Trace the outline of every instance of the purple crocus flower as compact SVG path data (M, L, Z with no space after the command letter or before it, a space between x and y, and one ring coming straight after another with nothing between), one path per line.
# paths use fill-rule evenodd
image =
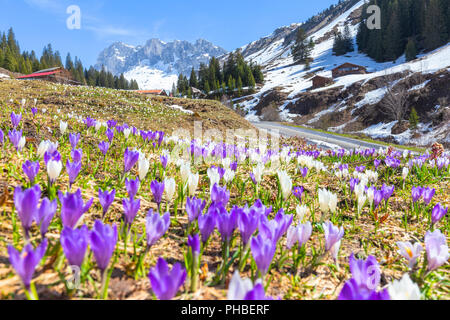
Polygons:
M306 167L302 168L299 168L300 173L304 179L305 177L306 179L307 174L308 176L308 170L310 170Z
M2 144L3 146L4 142L4 133L1 129L0 127L0 144Z
M57 201L55 200L51 201L47 198L44 198L41 203L40 207L37 213L36 220L40 227L40 230L42 237L45 237L51 222L56 212L57 208Z
M423 188L419 186L420 187L414 187L413 185L412 190L412 199L413 203L416 203L422 196L423 192Z
M110 143L112 143L113 137L114 139L114 131L110 129L107 129L106 131L106 135Z
M61 155L57 150L52 148L50 151L49 149L45 152L44 157L44 161L47 166L50 161L60 162L61 160Z
M72 229L68 227L64 228L61 234L60 241L65 255L70 265L77 266L81 268L86 252L89 242L89 231L86 225L84 225L79 229Z
M323 222L323 227L325 235L325 249L326 251L330 251L332 254L334 259L337 260L337 257L342 237L343 239L344 233L344 228L335 226L329 221L324 223Z
M355 178L351 178L353 179L350 179L350 186L351 192L354 192L355 186L359 184L360 180L359 182L359 179Z
M81 135L80 134L80 133L75 134L73 133L69 133L69 139L72 149L76 149L78 143L79 143Z
M140 199L138 199L134 200L134 198L130 198L130 199L125 198L126 199L123 199L124 219L125 223L128 227L130 227L134 220L140 208Z
M275 241L260 234L256 237L253 237L251 241L251 251L259 271L260 271L263 278L266 275L268 271L276 250L276 241Z
M81 162L75 162L71 163L68 159L66 162L66 167L69 177L69 181L70 187L74 184L81 170Z
M10 116L11 120L11 122L13 126L14 129L18 127L22 118L22 114L15 114L13 111Z
M258 227L261 215L261 213L253 207L251 208L246 207L241 212L240 210L237 219L237 225L240 232L243 244L245 246L248 244L251 237L254 233Z
M71 152L71 157L73 161L73 162L78 163L76 162L81 162L82 160L82 149L73 149Z
M301 247L310 239L312 232L312 226L310 222L308 221L307 223L298 225L299 226L293 227L293 226L288 229L287 236L287 248L290 249L298 242L299 243L299 247Z
M117 121L113 120L108 120L107 123L108 128L111 129L116 127L117 125Z
M32 106L31 110L33 117L35 117L38 111L37 108L33 107Z
M192 236L188 236L188 240L187 243L188 247L190 247L194 256L198 256L200 253L200 239L198 234L196 234Z
M425 244L427 256L428 267L428 271L432 271L435 270L447 262L449 258L449 251L446 238L439 229L438 229L433 232L428 231L425 236Z
M433 209L431 216L433 225L434 224L438 223L447 213L448 211L448 206L447 208L443 207L439 202Z
M286 233L293 220L293 215L285 215L281 209L273 220L268 220L266 216L261 216L260 221L259 230L261 234L263 234L267 238L269 238L276 242Z
M224 207L220 205L216 205L217 210L218 214L216 216L216 225L222 237L223 242L227 243L231 240L233 233L236 228L237 220L237 215L241 213L244 210L236 206L235 205L229 214Z
M374 256L370 256L365 260L356 259L352 253L349 259L349 264L351 273L353 278L360 289L372 290L376 290L376 289L380 283L381 275L381 270L379 264Z
M112 204L113 203L115 198L116 190L114 189L109 193L105 190L103 193L101 189L98 190L99 201L103 209L103 217L105 216L109 208Z
M206 201L194 197L190 198L187 198L186 207L186 211L188 215L189 222L191 223L201 215L206 205Z
M139 159L139 152L135 151L131 151L128 147L125 151L124 156L124 171L125 173L129 172Z
M83 121L88 129L92 127L95 127L96 123L96 120L89 117L87 117L87 118L83 120Z
M21 279L26 289L30 291L30 286L32 278L36 268L44 256L47 248L47 239L44 239L40 245L34 250L31 244L26 245L22 252L20 252L10 245L8 247L9 260L14 269Z
M8 136L10 140L10 141L13 145L15 147L16 151L21 151L21 147L20 142L22 138L22 130L18 131L14 129L14 130L8 132Z
M106 224L103 224L100 220L96 220L93 229L90 233L90 242L91 248L94 254L95 259L100 270L103 272L107 269L110 260L114 252L118 237L117 227L116 225L110 226Z
M25 174L28 178L31 184L33 184L37 175L39 171L40 165L38 161L34 162L27 160L22 166L22 168Z
M108 142L103 141L101 142L100 142L98 146L99 148L99 149L104 156L106 156L107 153L109 149L110 145Z
M125 185L130 199L134 199L140 187L140 182L138 178L134 179L136 180L128 179L125 180Z
M163 258L159 258L157 263L155 267L151 269L149 273L149 277L151 284L152 290L159 300L170 300L175 296L179 289L184 283L186 278L186 270L178 262L174 265L172 270L169 270L168 264Z
M164 170L166 169L168 161L168 157L166 156L161 155L160 158L161 164Z
M162 196L164 192L165 186L164 182L159 183L157 180L155 180L151 182L151 189L154 199L158 206L159 209L160 207L160 205L162 201Z
M298 199L301 204L302 201L302 197L304 190L304 188L302 187L298 187L298 186L294 188L292 192L294 196Z
M81 219L83 214L87 212L90 208L93 202L93 198L92 198L84 204L80 188L76 193L68 193L64 194L59 190L59 199L61 203L61 218L63 226L72 228L75 228Z
M200 231L203 244L205 244L208 240L215 228L216 224L216 215L215 210L211 210L211 206L206 214L202 214L198 216L198 226Z
M34 220L35 220L38 213L38 206L41 195L41 189L39 185L35 185L35 186L29 189L23 191L21 187L16 187L14 193L14 202L15 208L21 221L21 223L25 233L25 237L28 239L29 235L29 231L31 227Z
M267 217L272 211L272 207L268 207L264 206L264 205L260 199L257 199L252 207L253 208L259 211L261 215L263 215Z
M377 209L381 202L384 198L382 190L375 190L374 195L374 209Z
M382 194L383 192L383 199L387 202L392 195L395 189L395 186L388 187L387 185L383 184L383 186L381 188Z
M339 295L338 300L391 300L387 289L378 292L374 290L370 290L360 289L356 280L353 278L346 282L342 290Z
M375 159L374 162L375 169L377 170L381 163L381 161L377 159Z
M423 191L423 195L424 203L427 205L429 205L431 201L435 194L435 189L433 188L425 188Z
M211 192L211 201L216 204L220 204L225 207L228 204L230 196L230 192L225 187L221 188L217 183L212 187Z
M248 292L247 293L244 298L244 300L250 301L254 300L253 301L257 300L258 301L269 300L273 300L273 298L268 296L266 296L262 283L257 283L253 288L253 289Z
M257 182L255 176L251 171L249 174L252 181L254 185L257 185Z
M170 213L168 212L161 216L158 212L153 213L153 209L150 209L148 212L146 223L147 247L149 248L155 244L167 231L170 225Z
M230 164L230 168L231 170L236 172L237 170L237 166L238 166L237 162L233 162Z

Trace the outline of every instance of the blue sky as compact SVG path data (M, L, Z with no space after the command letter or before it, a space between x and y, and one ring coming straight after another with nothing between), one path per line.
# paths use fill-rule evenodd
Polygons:
M302 22L314 14L339 1L335 0L229 0L225 1L209 0L177 0L161 1L149 0L145 1L101 0L0 0L0 31L5 31L12 26L23 50L34 50L40 55L44 46L49 43L61 52L64 61L67 52L81 58L85 66L95 64L99 52L117 40L134 45L144 44L148 39L157 38L167 41L178 39L192 41L203 38L230 51L272 33L276 28L296 22ZM66 26L66 21L69 16L66 11L70 5L78 5L81 10L81 30L69 30Z

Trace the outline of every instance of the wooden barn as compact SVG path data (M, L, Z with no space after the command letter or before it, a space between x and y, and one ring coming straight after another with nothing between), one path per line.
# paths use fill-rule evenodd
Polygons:
M366 67L349 63L347 62L337 67L332 70L332 74L333 78L341 77L346 75L355 74L364 74L368 73Z
M194 87L191 87L192 97L195 99L205 98L208 96L200 90Z
M78 81L73 80L71 73L67 70L62 67L56 67L52 68L41 70L28 75L18 77L17 79L22 80L38 80L64 84L80 85L82 83L76 82Z
M166 91L167 90L161 89L157 89L159 90L139 90L135 92L145 95L151 95L164 96L168 97L169 96Z
M313 85L312 88L313 89L324 87L329 85L333 83L333 80L330 78L316 75L316 76L312 78Z

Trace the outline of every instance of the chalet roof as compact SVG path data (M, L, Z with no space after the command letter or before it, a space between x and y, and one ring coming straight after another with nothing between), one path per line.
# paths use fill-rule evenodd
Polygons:
M332 78L331 78L318 75L314 76L311 80L317 79L330 80L331 82Z
M355 67L362 68L366 69L366 67L359 65L354 64L347 62L333 69L333 71L336 70L347 67Z
M64 68L60 67L51 67L53 68L49 68L37 71L32 74L35 74L44 73L58 70L62 70Z
M16 79L20 79L35 78L42 77L55 74L61 72L61 70L54 70L56 71L44 72L38 73L34 73L32 74L19 77Z
M143 94L160 94L165 91L163 89L159 89L157 90L139 90L136 92Z

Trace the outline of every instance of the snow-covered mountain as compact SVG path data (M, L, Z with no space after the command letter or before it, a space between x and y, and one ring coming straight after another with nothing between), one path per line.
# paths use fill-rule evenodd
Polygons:
M404 55L394 62L378 63L366 55L355 50L342 56L335 56L332 52L334 31L338 30L342 32L346 24L350 27L356 49L356 36L360 20L360 15L364 1L347 0L341 3L341 7L333 10L321 20L279 28L272 34L241 48L245 59L262 65L266 83L255 94L234 100L235 104L240 104L246 111L248 120L259 121L262 109L273 103L279 107L282 120L322 129L340 132L363 133L377 138L388 137L399 143L413 142L413 133L410 129L401 131L397 136L392 129L400 124L380 116L379 108L387 90L380 87L387 75L403 75L389 85L394 86L402 81L410 90L410 102L416 109L421 108L424 122L418 126L423 129L423 134L433 135L430 139L437 138L436 134L441 133L440 140L450 142L450 125L444 123L450 112L448 105L439 105L437 99L449 96L449 90L441 90L442 81L450 77L450 44L428 53L419 55L417 59L406 63ZM314 60L309 71L303 65L294 64L291 49L296 31L301 24L316 44L312 56ZM316 75L332 78L331 70L347 61L367 68L368 74L349 75L334 79L333 85L312 90L312 78ZM379 127L390 128L380 135ZM429 97L428 101L423 101L425 96ZM426 139L421 141L427 143Z
M128 80L135 79L138 83L141 89L165 89L170 90L180 73L189 76L192 67L198 69L201 63L208 63L211 58L220 56L226 54L227 51L205 40L200 39L193 43L177 40L166 43L158 39L152 39L142 46L133 46L120 42L116 42L101 52L95 66L99 70L104 66L106 70L112 72L115 76L123 73Z

